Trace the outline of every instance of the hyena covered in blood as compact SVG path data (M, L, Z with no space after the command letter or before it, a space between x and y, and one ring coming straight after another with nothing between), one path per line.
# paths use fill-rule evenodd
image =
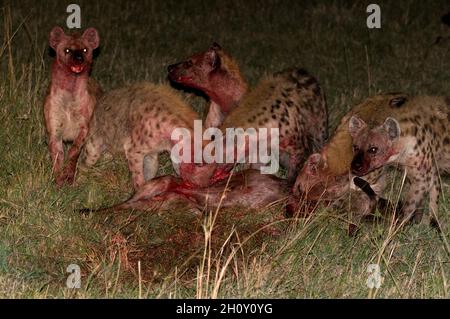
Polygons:
M165 151L170 152L178 141L171 138L173 131L180 128L185 130L194 137L194 121L199 119L198 115L183 99L175 90L166 85L159 85L143 82L113 90L104 95L97 105L91 124L91 129L85 146L83 162L87 166L93 166L104 151L125 154L132 177L134 189L138 190L146 181L155 177L158 169L158 154ZM212 165L197 166L193 163L181 163L180 168L188 180L194 185L205 186L214 182L220 172ZM144 160L146 171L144 173ZM195 180L198 175L200 180ZM186 167L189 167L189 174Z
M450 111L449 100L443 97L416 97L411 100L407 109L387 118L383 123L375 127L371 127L362 119L354 115L349 122L349 131L352 137L354 157L350 167L354 175L363 176L385 165L396 164L405 169L407 177L410 182L410 188L406 196L402 212L406 220L413 217L417 222L423 218L422 205L427 194L429 194L429 209L431 214L437 214L440 191L440 173L450 173L450 132L449 127ZM423 222L429 222L429 214Z
M207 95L210 101L209 111L205 120L205 127L217 127L221 125L225 117L237 106L239 101L247 91L248 85L243 77L235 60L220 47L217 43L213 43L213 45L206 51L194 54L185 61L168 66L169 78L172 82L180 84L187 87L197 89Z
M83 34L74 34L66 35L61 27L54 27L50 33L49 40L50 47L56 52L56 57L52 65L50 86L44 105L44 113L50 154L57 185L73 184L78 158L88 133L90 121L97 101L102 94L102 90L96 82L90 77L90 73L93 61L93 52L99 45L99 36L95 28L87 28ZM73 142L68 152L68 159L66 164L63 143L66 142Z
M211 112L207 115L216 119L213 124L223 123L220 127L224 132L228 128L269 128L278 128L280 132L280 145L282 165L288 169L288 180L293 183L298 172L298 167L304 158L309 154L320 149L328 136L328 117L325 96L317 80L302 69L289 69L264 78L254 89L247 93L247 85L235 61L221 49L219 45L214 44L208 51L194 55L187 60L169 67L169 78L173 81L189 87L199 89L209 96L212 102L212 108L220 106L221 114L220 118L214 116L217 112Z
M406 94L398 93L382 94L368 98L356 106L342 118L333 136L320 153L311 154L299 174L293 189L293 195L307 200L332 202L340 199L345 200L350 194L353 202L371 202L370 197L353 184L353 176L351 172L351 163L353 158L352 145L352 138L348 130L349 121L352 116L356 115L368 122L371 127L381 124L387 116L394 116L406 111L411 107L410 98ZM373 189L377 196L381 196L386 184L386 178L385 169L380 168L363 177ZM366 215L371 213L373 205L363 205L359 208L354 204L352 212L357 215Z

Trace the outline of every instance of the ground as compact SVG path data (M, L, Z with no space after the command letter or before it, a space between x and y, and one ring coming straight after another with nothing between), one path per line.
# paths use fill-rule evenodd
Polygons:
M159 297L364 298L449 298L450 253L449 180L443 177L444 195L441 201L439 217L443 232L421 225L413 225L394 232L389 222L365 223L356 236L348 237L346 216L325 208L306 219L284 219L277 207L258 212L248 212L242 208L229 212L205 212L204 216L198 216L177 207L165 212L147 213L130 212L117 215L83 216L77 210L81 208L105 206L127 198L132 190L124 159L106 160L92 169L79 172L75 186L58 189L53 184L43 119L43 100L49 79L50 58L47 49L47 36L53 25L65 26L67 2L20 0L0 3L0 230L0 297L28 298ZM447 1L378 1L382 11L382 29L370 31L366 25L366 8L370 1L232 1L77 1L82 11L82 27L97 27L101 38L101 51L95 63L93 74L107 90L120 85L141 80L166 82L166 66L198 51L202 51L215 41L236 58L252 86L265 74L293 66L304 67L319 79L327 95L331 128L354 105L373 93L403 91L411 94L448 95L450 86L450 30L439 21L450 8ZM66 289L67 268L72 263L81 267L81 289ZM367 285L369 264L379 264L383 280L379 289L369 289ZM201 97L185 94L197 110L203 110L205 103ZM172 172L167 157L160 174ZM399 195L398 187L392 187L392 197Z

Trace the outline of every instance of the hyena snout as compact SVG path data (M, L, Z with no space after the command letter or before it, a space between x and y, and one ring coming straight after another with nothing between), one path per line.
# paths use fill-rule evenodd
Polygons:
M168 76L170 80L174 82L179 83L189 82L191 79L191 77L188 71L189 66L185 64L187 64L187 62L180 62L182 63L173 64L168 66Z
M352 173L358 176L362 176L366 174L368 170L368 167L367 162L364 157L364 153L362 152L360 152L356 154L351 164Z

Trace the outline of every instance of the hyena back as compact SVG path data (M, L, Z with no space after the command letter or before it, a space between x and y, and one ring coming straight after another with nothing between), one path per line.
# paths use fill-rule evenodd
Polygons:
M303 69L289 69L265 78L252 90L243 97L238 107L233 110L225 120L221 127L224 132L228 128L236 127L245 129L253 128L257 130L261 128L279 128L280 156L281 164L288 169L288 179L290 183L294 183L300 164L308 155L321 149L328 136L328 116L325 95L317 80Z
M93 52L99 45L99 37L97 31L93 28L86 29L82 35L77 34L66 35L61 27L54 27L50 33L49 40L50 47L57 53L52 66L51 80L48 93L44 105L44 116L49 142L49 149L57 185L61 186L65 183L73 184L78 158L89 130L89 124L97 101L102 94L101 87L89 76L93 60ZM63 142L73 142L68 152L68 161L65 167Z

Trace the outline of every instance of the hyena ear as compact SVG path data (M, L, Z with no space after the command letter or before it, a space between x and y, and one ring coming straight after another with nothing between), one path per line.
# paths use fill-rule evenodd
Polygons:
M222 50L222 48L217 42L213 42L212 47L211 45L211 49L216 50L214 51L221 50Z
M65 38L65 34L63 29L61 27L57 26L56 25L51 31L49 35L49 43L50 47L56 51L56 49L59 43Z
M100 40L97 30L94 28L89 28L85 30L82 36L83 39L87 40L87 41L91 47L91 49L95 49L98 48Z
M352 116L349 121L349 132L352 137L353 138L358 135L360 131L367 127L367 125L363 120L356 116Z
M213 70L219 68L221 63L219 54L218 53L215 49L211 48L209 51L209 56L210 64Z
M393 140L394 140L400 137L401 131L399 122L395 119L390 117L388 117L384 123L383 126L386 131L387 132L390 139Z

